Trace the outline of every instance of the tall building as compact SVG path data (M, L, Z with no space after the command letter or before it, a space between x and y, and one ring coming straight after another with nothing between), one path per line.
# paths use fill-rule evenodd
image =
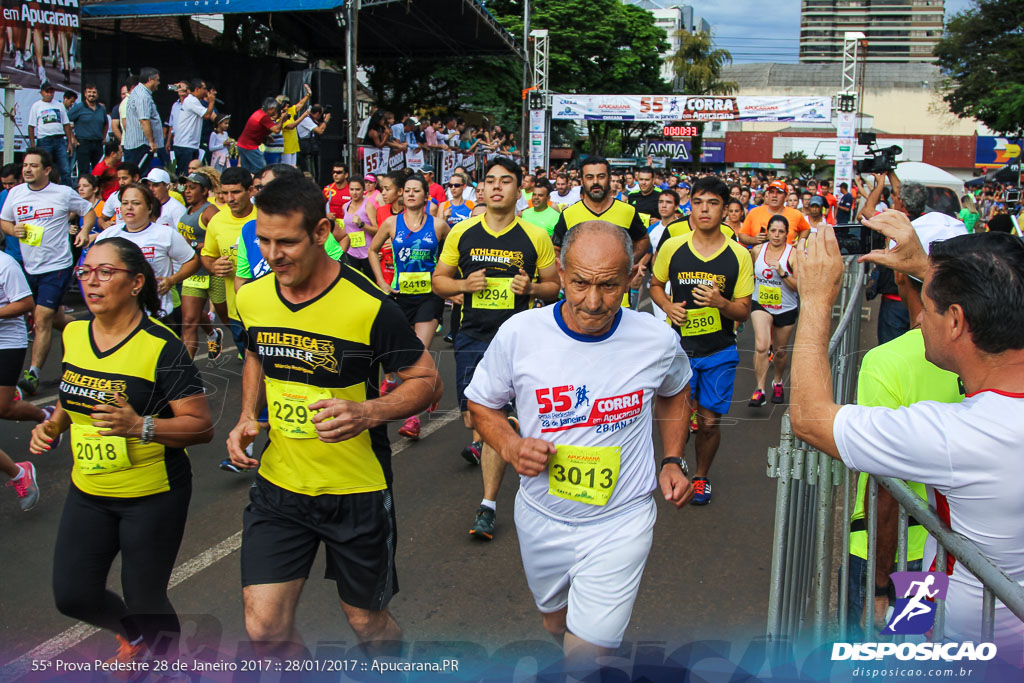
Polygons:
M801 0L801 29L799 58L801 63L841 62L844 32L857 31L864 33L868 42L866 60L870 62L934 62L932 51L942 34L944 17L944 0Z
M703 31L711 33L711 25L702 17L696 14L692 6L679 4L670 0L623 0L624 4L630 4L650 11L654 17L656 26L665 30L670 48L662 55L662 66L661 77L674 85L674 89L679 89L673 70L671 60L678 51L681 42L677 34L681 29L693 32Z

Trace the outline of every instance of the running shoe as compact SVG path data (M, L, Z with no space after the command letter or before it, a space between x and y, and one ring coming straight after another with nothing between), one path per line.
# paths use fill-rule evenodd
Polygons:
M105 662L109 670L115 670L114 676L119 679L128 681L140 678L140 671L134 669L132 665L144 661L147 653L147 646L142 642L133 646L129 641L119 634L115 634L118 644L118 650L116 654ZM143 670L142 675L146 675Z
M450 331L448 334L443 337L443 341L451 345L452 344L454 343L454 337L453 335Z
M780 404L784 403L785 398L784 391L784 387L783 383L775 383L774 380L772 384L773 394L771 400L772 404Z
M440 333L441 332L443 328L443 324L439 323L436 328L435 333L436 334Z
M760 389L756 389L748 403L748 406L753 407L760 407L766 405L766 399L765 392Z
M15 401L23 400L22 389L21 391L20 387L15 387L14 396L12 400Z
M220 328L214 327L214 338L207 338L208 356L208 360L215 360L222 353L223 332Z
M398 431L399 435L414 440L418 440L420 437L421 425L419 418L416 416L412 416L406 420L402 427Z
M45 416L45 421L51 419L57 407L52 405L50 406L46 406L42 408ZM62 438L62 434L58 434L56 438L50 443L50 450L56 449L60 445Z
M707 505L711 500L711 494L712 492L710 483L707 477L694 477L692 481L695 491L695 495L691 500L691 504L696 505Z
M690 420L689 429L691 433L697 432L699 427L697 417L697 410L693 409L690 416Z
M25 67L25 65L22 54L20 50L15 50L14 57L14 68L16 69L23 70Z
M243 470L232 463L232 461L228 458L222 460L219 464L219 468L224 471L239 474L243 472Z
M20 509L24 512L29 510L37 504L40 494L36 479L36 474L34 466L31 462L15 463L21 467L23 474L19 480L12 480L7 482L5 486L14 488L18 499Z
M481 460L482 441L473 441L462 450L461 455L466 461L472 465L479 465Z
M23 395L33 396L37 393L39 382L38 376L29 369L23 372L22 378L17 381L17 386L22 389Z
M485 541L489 541L493 539L496 512L488 507L481 505L476 512L475 522L470 531L470 535L474 538Z
M426 412L429 414L434 412L438 409L439 405L439 401L436 401L433 403L428 407Z
M769 363L773 362L774 356L774 349L772 345L770 345L769 349L768 358Z
M392 391L398 386L398 382L396 381L389 380L386 378L381 382L379 395L382 397L386 395Z

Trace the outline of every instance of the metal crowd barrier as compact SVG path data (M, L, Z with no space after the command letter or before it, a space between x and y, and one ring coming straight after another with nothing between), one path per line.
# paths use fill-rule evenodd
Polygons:
M779 446L767 449L767 475L777 480L776 510L767 625L767 635L772 643L809 641L815 645L832 640L847 640L848 585L846 580L838 581L832 559L838 554L840 573L844 578L849 571L850 513L857 475L834 459L794 437L788 413L783 417ZM937 541L937 567L944 567L949 552L985 586L981 630L984 642L992 641L996 597L1017 617L1024 620L1024 588L996 567L974 543L942 522L934 510L900 479L873 476L869 478L865 518L868 540L865 601L865 634L874 633L874 583L878 484L888 490L899 505L898 520L897 571L907 571L908 519L912 515ZM861 296L866 279L860 267L851 257L847 265L839 301L839 321L828 345L836 403L855 403L859 351ZM934 643L943 640L945 601L940 599L931 638ZM834 618L832 599L838 589ZM834 517L840 499L841 515ZM895 642L903 642L903 636L895 636Z
M400 152L394 153L388 148L380 149L370 146L360 146L357 150L357 167L362 174L367 173L381 174L408 168L420 169L423 164L431 164L435 169L437 181L445 182L456 167L463 166L478 180L482 179L486 164L492 158L503 155L492 152L476 152L469 154L432 149L423 149L418 153ZM518 155L511 155L513 159L519 160Z

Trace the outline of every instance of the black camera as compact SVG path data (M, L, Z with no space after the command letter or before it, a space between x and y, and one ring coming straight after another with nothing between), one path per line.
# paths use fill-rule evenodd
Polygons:
M834 230L842 256L867 254L875 249L881 249L885 247L886 239L882 234L859 223L835 224Z
M885 173L896 168L897 163L896 159L903 151L901 147L894 145L884 148L878 148L876 141L876 135L872 133L858 133L858 144L868 146L867 153L870 157L855 162L855 173L860 174Z

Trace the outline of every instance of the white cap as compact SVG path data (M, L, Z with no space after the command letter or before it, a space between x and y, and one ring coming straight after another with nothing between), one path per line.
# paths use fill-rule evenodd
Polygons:
M930 254L930 247L934 242L943 241L951 238L969 234L964 223L957 219L940 212L929 212L919 217L911 222L919 240L926 254ZM890 246L896 244L892 241Z
M156 167L151 169L144 180L155 183L160 183L169 184L171 181L169 174L164 169Z

